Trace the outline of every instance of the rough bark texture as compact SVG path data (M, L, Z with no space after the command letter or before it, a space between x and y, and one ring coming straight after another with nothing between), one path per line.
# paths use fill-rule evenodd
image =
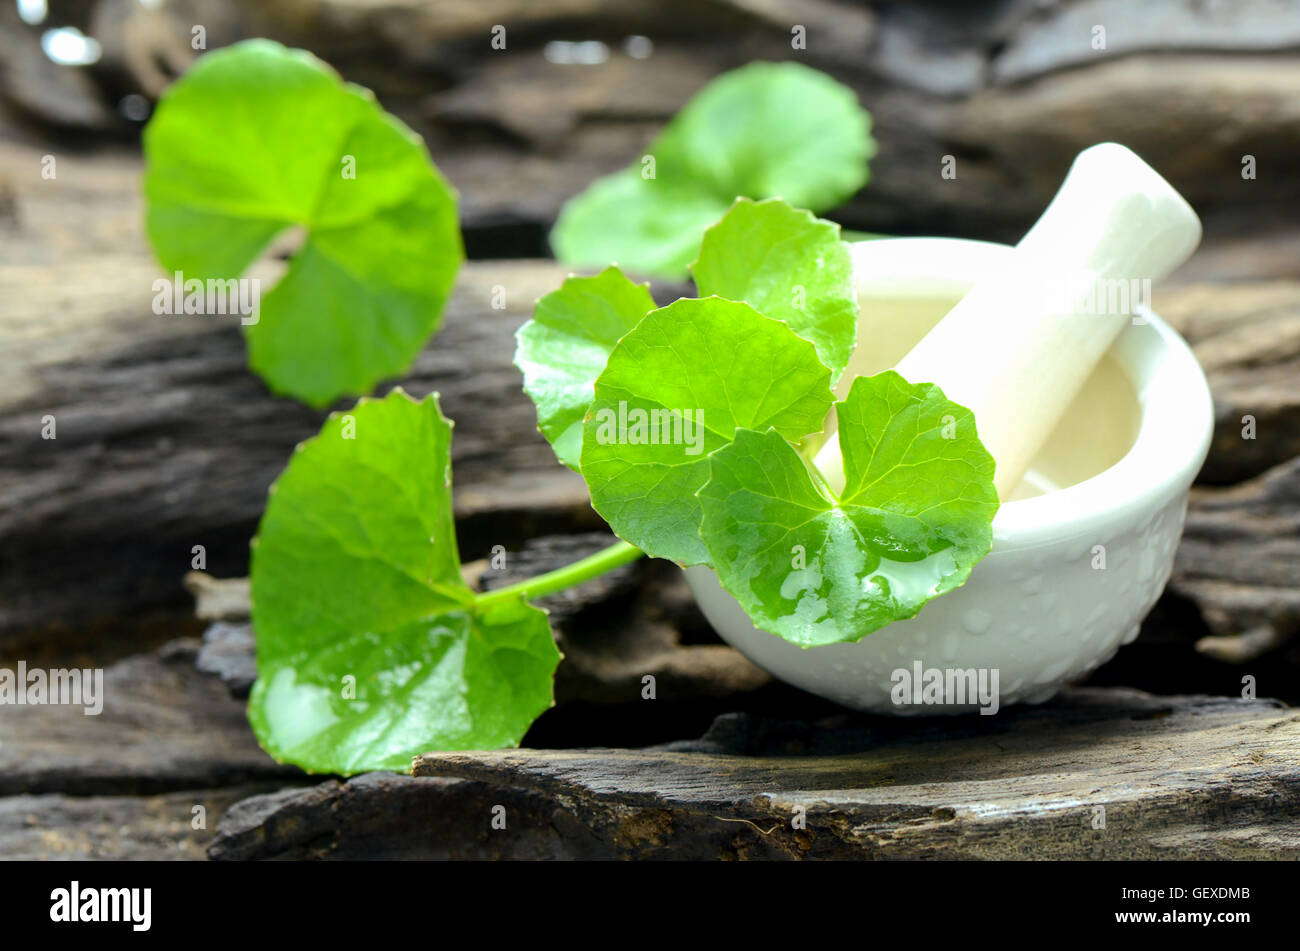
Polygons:
M1300 457L1230 489L1197 489L1171 581L1173 590L1194 600L1215 637L1203 641L1197 646L1211 655L1238 662L1252 661L1267 651L1288 645L1300 629ZM1293 661L1300 651L1288 651Z
M272 789L266 783L237 785L144 796L70 796L61 794L21 795L0 798L0 858L7 860L144 860L148 861L203 860L216 831L217 821L233 804Z
M873 182L841 212L851 226L893 233L957 233L1011 239L1033 221L1079 149L1103 140L1123 141L1156 163L1212 222L1212 233L1231 234L1250 219L1258 248L1260 221L1289 230L1279 203L1296 198L1299 186L1284 173L1297 149L1300 17L1292 8L1261 0L1216 6L1191 0L1161 0L1135 5L1112 0L934 0L909 4L806 0L774 4L737 0L548 3L309 0L287 4L190 0L103 24L107 48L136 51L135 64L175 57L175 40L192 23L208 23L210 46L258 34L313 49L355 80L371 85L386 103L428 138L440 164L462 191L471 250L508 240L521 257L544 252L544 236L561 203L593 179L639 158L660 124L712 76L752 60L797 60L829 72L853 87L873 114L880 151L872 164ZM608 58L601 64L568 67L546 61L543 44L552 39L599 39L609 44ZM653 38L655 54L641 61L623 52L624 39L635 34ZM959 163L956 182L939 178L940 162L949 154ZM152 69L127 66L143 90L155 83ZM1260 170L1256 179L1242 180L1241 162L1253 154ZM506 27L506 50L492 50L493 27ZM1102 50L1095 47L1094 25L1109 26ZM804 48L793 48L793 27L804 27ZM1257 270L1261 261L1247 257L1236 266ZM171 29L139 23L162 19Z
M378 854L407 858L911 858L995 859L1092 858L1295 858L1300 845L1300 713L1278 704L1202 697L1154 697L1129 690L1072 690L1045 707L1021 708L992 722L978 718L913 723L845 717L819 724L766 721L739 715L720 718L702 739L659 748L428 754L417 759L414 778L373 775L250 799L226 814L210 854L215 858L350 858ZM494 815L505 817L505 829L493 827Z
M0 797L49 793L92 796L162 793L182 789L206 789L275 779L288 780L300 775L297 769L276 764L259 748L245 718L243 703L231 697L222 683L195 670L195 645L191 642L177 642L162 650L118 662L104 671L103 712L88 717L79 705L0 706Z
M1215 403L1216 423L1213 446L1198 480L1205 483L1230 484L1255 476L1272 467L1300 456L1300 281L1279 280L1243 282L1225 285L1191 284L1155 292L1156 310L1187 338L1207 374Z

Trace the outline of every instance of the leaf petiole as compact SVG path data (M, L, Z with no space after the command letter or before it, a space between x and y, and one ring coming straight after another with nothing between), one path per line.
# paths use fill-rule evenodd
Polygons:
M577 585L642 557L643 551L626 542L621 541L598 552L556 570L498 589L476 596L475 607L483 607L497 602L518 598L531 601Z

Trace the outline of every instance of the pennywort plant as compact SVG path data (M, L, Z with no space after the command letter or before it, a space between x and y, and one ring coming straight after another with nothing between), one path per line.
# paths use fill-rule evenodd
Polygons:
M876 152L869 115L859 104L854 92L825 74L800 63L757 63L729 71L708 84L678 112L635 164L596 181L565 205L549 239L558 260L576 267L600 267L614 259L634 272L673 278L684 277L697 252L703 232L726 212L737 195L757 199L780 196L792 204L818 212L829 210L851 197L869 180L868 161Z
M306 233L281 280L262 298L256 320L242 320L251 366L273 391L321 407L342 396L369 393L381 379L403 373L435 331L463 255L454 191L435 167L420 136L379 107L370 91L348 83L310 53L258 38L206 54L164 94L144 134L148 236L163 267L176 277L186 313L204 313L204 285L237 279L279 233L297 227Z
M858 640L961 584L991 544L993 461L978 441L972 416L931 384L904 380L894 372L842 382L856 339L857 305L849 256L838 227L792 205L829 209L866 182L871 126L851 91L818 72L790 63L745 66L712 82L668 125L642 164L602 180L567 205L551 237L561 259L601 268L613 258L636 271L680 275L689 266L700 296L658 307L647 289L613 266L568 280L541 300L517 338L516 365L558 459L585 478L594 507L621 541L569 566L490 593L475 591L462 577L451 504L450 424L433 394L417 402L399 389L329 417L319 434L301 445L272 488L252 549L252 602L259 672L248 710L261 745L277 758L322 773L404 768L422 750L513 746L553 700L553 675L560 657L545 612L529 603L646 555L713 569L758 626L804 647ZM256 39L205 56L166 93L145 133L147 230L160 262L175 276L183 313L205 313L204 285L235 280L287 229L300 229L305 239L245 330L251 365L273 390L321 407L404 371L437 327L463 253L454 195L417 135L310 54ZM831 427L839 428L846 488L834 493L811 460Z
M570 566L491 593L477 593L462 580L451 509L450 425L433 395L417 402L399 390L330 417L319 435L301 445L271 491L252 554L252 594L259 674L250 703L250 721L270 754L317 772L405 769L419 751L516 745L535 717L552 704L552 677L559 657L545 613L528 603L645 555L711 567L759 627L804 647L856 641L893 621L915 616L927 601L961 585L991 545L991 522L998 505L991 458L978 439L974 418L931 383L906 380L893 371L841 382L838 402L831 387L844 373L856 341L857 304L848 252L836 226L778 200L739 200L704 235L691 269L700 295L657 307L646 286L630 281L617 267L569 279L542 300L518 334L516 359L543 432L561 461L584 477L595 509L622 541ZM811 461L829 426L839 428L845 489L834 493Z

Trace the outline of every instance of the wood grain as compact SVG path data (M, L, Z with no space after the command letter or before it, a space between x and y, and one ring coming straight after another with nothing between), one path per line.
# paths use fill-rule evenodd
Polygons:
M907 722L848 717L818 725L733 716L721 718L703 739L652 749L533 750L427 754L417 759L414 779L373 776L247 801L226 815L212 848L213 858L321 857L345 859L371 854L374 839L390 857L763 859L1292 858L1300 855L1300 713L1277 704L1202 697L1153 697L1132 690L1072 690L1045 707L1020 708L990 723L977 718ZM508 828L493 831L491 809L504 806Z

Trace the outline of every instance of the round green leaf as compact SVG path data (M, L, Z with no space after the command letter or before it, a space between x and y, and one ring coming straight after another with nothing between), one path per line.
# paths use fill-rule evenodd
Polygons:
M756 62L727 73L714 80L686 105L666 128L652 150L662 167L681 163L709 191L729 202L740 195L752 198L781 197L793 206L821 210L832 208L851 197L869 178L867 162L876 152L870 132L870 116L860 106L855 92L826 74L796 62L770 63Z
M604 266L615 260L629 270L672 277L685 276L687 266L694 258L704 229L719 218L739 195L751 198L782 197L793 205L826 211L853 195L868 179L867 161L875 152L868 113L859 106L855 92L824 74L795 62L751 64L716 78L687 103L635 165L601 179L566 204L550 237L557 259L576 266Z
M847 479L845 492L835 499L794 448L778 432L742 432L710 457L710 479L699 493L702 509L701 533L722 585L738 599L756 626L805 647L858 640L894 621L915 616L927 601L963 584L974 566L990 549L998 499L992 480L995 463L978 439L971 411L950 402L934 384L909 384L893 370L855 380L846 401L836 404Z
M273 390L321 407L342 395L368 392L380 379L404 372L437 326L463 254L454 193L433 164L420 137L379 107L369 91L343 82L334 71L308 53L263 40L251 40L203 56L165 94L145 131L147 230L159 260L167 270L201 281L237 279L276 234L294 225L306 230L306 241L277 285L262 297L258 320L244 325L252 366Z
M792 441L821 430L832 400L829 370L818 360L814 347L780 321L763 316L746 304L714 298L680 300L649 314L616 345L595 385L595 396L585 420L580 463L595 508L618 536L650 555L688 564L704 563L709 556L698 534L700 503L694 494L708 479L708 455L731 440L737 429L774 428Z
M697 188L688 179L685 184L657 178L647 180L635 166L601 178L564 205L550 238L554 254L559 261L577 267L603 267L615 262L631 270L651 275L682 276L698 252L700 237L706 227L726 212L729 201Z
M782 320L799 335L813 342L822 361L831 369L834 380L845 368L856 342L858 303L850 256L837 225L775 198L757 202L741 197L721 220L706 230L692 273L700 294L745 301L766 316Z
M593 387L617 341L635 326L655 305L646 285L632 283L616 268L612 267L593 277L569 277L560 288L538 300L533 317L518 330L515 363L523 373L525 390L538 408L539 428L552 445L559 460L574 469L578 468L583 418L593 398Z
M513 599L481 606L461 577L452 516L449 453L451 429L432 396L417 404L398 389L381 401L363 400L349 414L332 414L319 435L303 444L272 488L252 553L252 600L259 675L250 701L249 717L260 742L271 755L314 772L354 773L372 769L407 769L414 754L435 749L490 748L517 744L533 720L552 704L552 677L559 658L544 612Z

